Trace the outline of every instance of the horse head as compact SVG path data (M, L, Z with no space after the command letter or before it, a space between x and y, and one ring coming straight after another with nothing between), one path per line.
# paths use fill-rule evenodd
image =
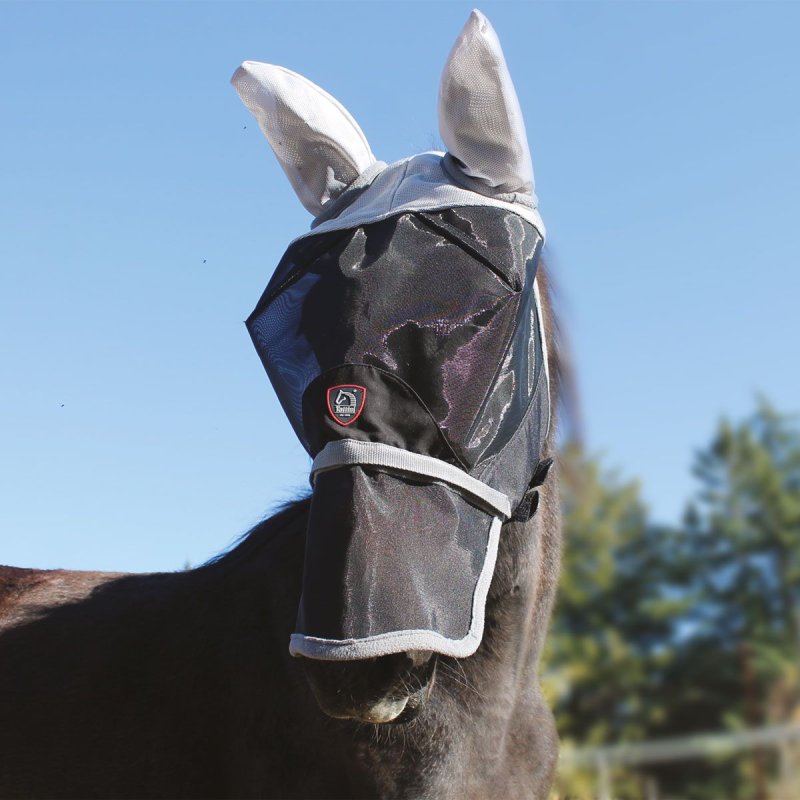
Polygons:
M500 539L504 522L529 518L535 510L534 484L544 476L541 462L551 414L546 346L536 275L545 231L536 206L532 165L519 103L496 34L486 18L475 10L460 33L444 67L439 94L439 128L447 152L425 152L390 165L377 161L356 121L334 98L305 78L281 67L248 60L236 71L231 82L255 117L303 205L315 216L310 232L291 242L246 325L292 427L311 457L312 501L306 536L302 596L289 649L300 659L320 708L331 716L381 723L408 719L422 709L433 688L437 657L468 658L481 646L487 598L499 553L514 545Z

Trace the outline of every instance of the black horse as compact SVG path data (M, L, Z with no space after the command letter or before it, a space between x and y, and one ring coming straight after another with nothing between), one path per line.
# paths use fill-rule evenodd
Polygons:
M449 58L440 94L440 123L449 153L425 154L390 167L376 163L356 125L334 100L288 70L261 74L288 83L267 98L271 113L259 119L301 199L318 214L315 233L293 244L251 320L251 332L301 440L316 457L313 497L291 503L249 532L233 549L199 568L179 573L132 575L0 568L0 797L546 798L558 753L554 721L538 687L537 668L555 592L560 556L559 498L554 474L545 479L553 450L558 361L546 274L539 259L543 231L533 200L529 157L516 101L494 33L481 14L474 11ZM260 322L279 295L311 277L340 320L345 303L358 299L354 325L387 326L365 273L386 283L404 262L435 271L438 258L448 278L420 291L431 308L378 338L392 348L336 355L334 368L322 363L330 335L309 331L297 353L311 345L320 364L315 376L303 370L302 411L295 415L294 391L275 362L286 355L286 338L277 348ZM386 461L325 461L326 446L375 446ZM299 90L331 102L310 124L291 103ZM476 381L488 352L490 369L472 410L457 379ZM237 87L252 107L259 104L252 65L239 74ZM467 570L466 620L449 619L451 608L465 601L454 588ZM276 132L275 119L293 133L294 157ZM468 517L474 537L447 547ZM453 397L472 425L460 438ZM491 360L499 322L504 321L499 362ZM399 530L373 523L380 505ZM314 289L287 307L315 307ZM423 336L428 312L437 324L435 342ZM405 528L409 518L427 530L422 540ZM402 281L388 292L396 301L411 290ZM411 454L406 461L388 463L398 449ZM474 130L489 130L476 150ZM391 533L394 561L383 557ZM451 508L458 509L459 523L449 528ZM458 106L465 110L458 120L446 116ZM482 344L473 350L464 329ZM408 193L411 178L424 189ZM447 373L457 353L458 372Z

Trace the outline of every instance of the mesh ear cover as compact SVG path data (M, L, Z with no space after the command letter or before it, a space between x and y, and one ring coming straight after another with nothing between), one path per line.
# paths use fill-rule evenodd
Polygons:
M333 97L306 78L282 67L254 61L245 61L234 74L231 82L244 103L253 114L303 205L315 216L321 212L324 204L338 195L376 160L361 129L345 108Z
M479 192L489 190L499 194L516 193L532 195L534 188L533 170L521 108L497 35L486 17L476 10L471 14L452 49L442 75L439 93L439 123L440 133L455 164L465 177L474 181Z

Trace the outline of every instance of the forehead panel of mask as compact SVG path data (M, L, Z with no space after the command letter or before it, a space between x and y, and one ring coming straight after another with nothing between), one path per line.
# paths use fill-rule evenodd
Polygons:
M304 237L290 246L247 324L257 350L298 437L313 456L316 452L303 420L303 397L310 384L325 371L347 364L370 366L396 376L416 393L460 461L469 467L502 447L520 423L530 403L543 364L532 286L542 240L535 228L516 214L492 207L473 207L434 212L407 213L358 228ZM364 414L348 428L348 435L367 422L368 392Z

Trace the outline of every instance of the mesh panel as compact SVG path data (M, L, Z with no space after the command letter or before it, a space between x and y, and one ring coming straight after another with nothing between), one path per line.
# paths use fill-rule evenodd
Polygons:
M533 171L521 109L496 33L482 14L474 11L452 49L442 76L439 100L439 126L443 141L465 175L499 192L533 193Z
M359 467L320 473L316 480L308 527L303 584L304 588L297 628L297 632L326 639L358 639L401 630L431 630L456 641L468 635L473 615L473 595L486 558L491 516L471 505L451 489Z
M310 212L317 215L325 202L339 194L375 161L363 133L353 118L336 100L306 78L281 67L250 61L243 64L234 75L232 81L242 100L253 114L300 199Z
M462 209L466 207L491 207L505 210L529 222L545 237L546 233L541 216L536 208L536 199L533 195L483 194L475 191L474 181L465 186L453 182L452 171L444 168L450 157L440 152L427 152L393 163L371 176L369 170L365 173L370 184L369 191L362 192L343 208L338 207L335 216L327 217L328 208L312 225L316 233L352 228L397 215L404 211L439 211L447 208Z
M350 231L307 237L292 245L248 323L253 340L286 412L304 446L309 447L302 416L302 394L317 375L339 365L368 365L396 375L416 392L459 457L469 464L507 439L518 426L527 407L540 361L530 347L531 317L535 312L531 289L541 238L533 227L512 214L493 208L470 208L423 215L406 214Z

